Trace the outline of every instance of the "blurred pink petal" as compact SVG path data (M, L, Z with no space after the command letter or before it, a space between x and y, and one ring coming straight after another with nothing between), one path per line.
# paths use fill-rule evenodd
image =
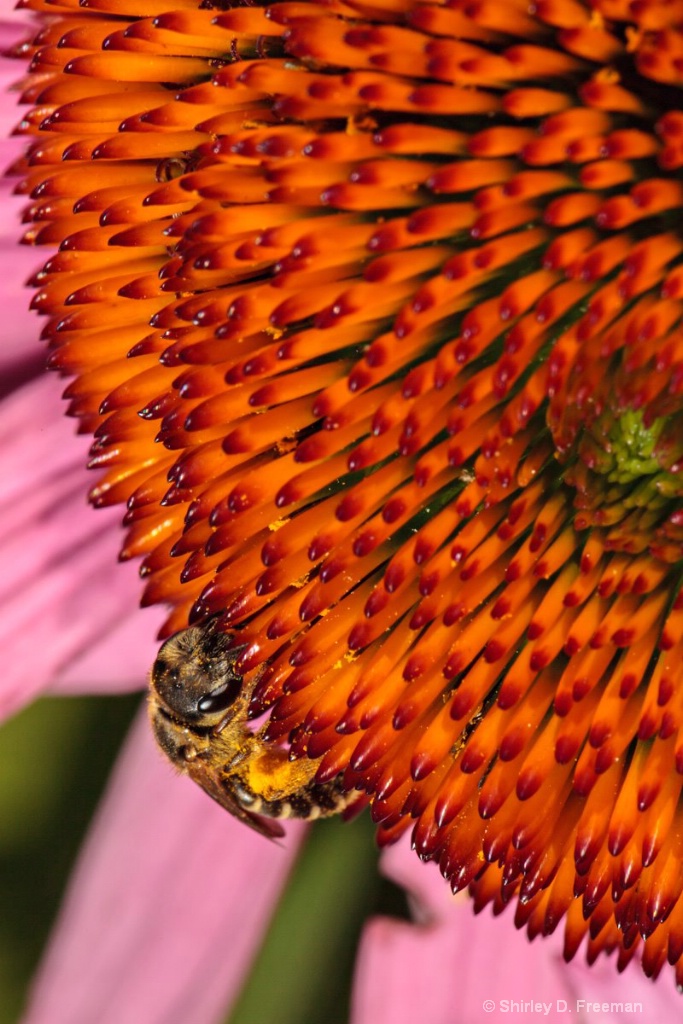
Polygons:
M124 693L144 688L159 645L155 637L165 618L163 609L153 608L142 611L136 606L139 581L135 576L135 566L115 567L112 572L125 572L136 595L130 601L129 610L115 622L107 622L94 642L77 656L71 658L59 672L48 691L61 694Z
M39 341L41 324L36 314L29 311L30 294L24 283L40 264L35 251L18 245L17 240L20 234L19 215L22 204L7 196L7 185L0 188L0 275L0 302L3 313L0 323L0 344L3 373L2 392L6 391L8 380L7 374L18 371L24 380L26 375L22 368L29 362L35 370L45 362L44 346ZM5 99L0 94L0 102ZM5 165L2 159L0 166Z
M515 930L510 914L494 918L488 908L476 917L465 893L452 897L435 864L421 864L404 840L383 854L383 869L390 878L413 894L419 923L411 924L391 918L375 918L366 928L358 951L351 1024L482 1024L504 1020L527 1021L537 1019L618 1024L635 1019L670 1022L680 1019L681 1002L670 973L665 972L656 984L648 980L634 961L620 977L613 962L603 958L589 968L579 954L569 965L563 961L561 928L552 937L530 943L525 933ZM586 1013L579 1002L642 1003L642 1015L614 1010ZM550 1009L529 1011L529 1003L549 1005ZM527 1002L527 1011L513 1006Z
M145 716L140 717L128 740L80 858L45 959L37 978L23 1024L207 1024L222 1020L238 994L300 845L305 828L288 826L288 837L281 844L271 843L234 820L188 780L175 777L154 746Z
M23 386L0 404L0 446L3 452L4 470L0 486L0 514L4 527L0 543L0 558L5 569L0 584L3 615L0 621L0 639L8 665L0 684L0 717L10 714L48 687L66 691L115 692L144 686L147 671L154 655L154 636L164 617L160 609L136 614L141 589L135 565L117 566L120 509L96 511L88 507L85 497L90 480L84 468L86 441L73 435L74 425L60 415L60 381L47 375ZM108 648L114 659L94 650L115 629L125 646Z

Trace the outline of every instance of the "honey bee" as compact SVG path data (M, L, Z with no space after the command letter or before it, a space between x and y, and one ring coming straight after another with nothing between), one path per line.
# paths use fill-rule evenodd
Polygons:
M332 815L344 809L358 794L345 794L338 780L322 784L314 783L317 762L306 759L291 762L285 749L265 742L262 729L255 732L247 727L248 711L253 685L246 687L235 667L243 647L234 646L234 636L217 630L215 618L204 625L191 627L172 636L161 647L151 673L149 707L151 723L158 744L174 765L197 783L216 801L238 819L270 839L282 836L285 832L275 818L311 819Z

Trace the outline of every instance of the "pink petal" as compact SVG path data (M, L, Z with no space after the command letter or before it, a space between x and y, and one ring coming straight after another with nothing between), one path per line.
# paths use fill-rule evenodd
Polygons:
M616 1024L635 1019L633 1013L614 1010L586 1013L577 1000L605 1003L642 1003L642 1020L671 1021L679 1019L682 1004L669 971L653 984L643 975L640 966L633 962L620 977L613 961L602 958L591 968L577 956L569 965L563 962L561 928L550 938L529 943L525 934L515 929L510 915L494 918L488 909L476 917L465 894L453 897L434 864L421 864L404 841L383 854L383 868L389 876L424 901L418 909L418 917L431 923L411 924L385 917L373 920L365 930L358 953L351 1024L445 1024L481 1024L509 1020L526 1021L544 1018L556 1022L572 1019ZM529 1008L537 1004L549 1005L549 1011Z
M0 716L8 715L50 686L60 691L116 692L143 687L155 650L154 637L163 620L163 609L137 613L141 588L136 565L118 565L120 508L93 511L86 503L86 492L96 478L85 470L86 440L75 436L73 424L60 415L61 381L45 374L0 402L0 448L3 452L3 474L0 483L0 517L4 525L0 541L0 563L4 568L0 583L0 642L6 658L6 669L0 682Z
M3 392L8 381L8 372L18 380L27 379L22 365L30 362L33 374L44 365L46 356L43 344L38 340L42 324L36 314L29 311L30 293L24 284L30 276L44 261L45 254L19 245L20 228L19 219L22 204L7 196L7 186L3 184L0 188L0 210L4 210L1 220L8 220L11 213L11 224L0 224L0 307L3 313L0 323L0 363L3 369ZM4 165L5 160L0 160L0 166ZM5 98L0 95L0 103Z
M91 694L95 689L100 693L126 693L144 688L159 645L155 635L166 617L165 609L157 607L141 610L135 606L137 596L131 602L129 611L115 622L108 621L103 627L96 641L70 660L58 673L48 691L63 694ZM129 567L114 566L112 572L118 572ZM139 581L136 577L131 586L139 590Z
M208 1024L222 1020L236 997L266 928L304 834L303 827L290 828L283 844L273 844L234 820L187 779L176 778L154 746L147 721L141 716L129 738L78 864L59 919L37 979L23 1024L158 1024Z

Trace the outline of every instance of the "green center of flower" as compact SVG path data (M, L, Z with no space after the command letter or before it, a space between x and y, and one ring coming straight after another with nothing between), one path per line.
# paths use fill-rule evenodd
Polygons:
M575 527L580 530L590 527L601 527L607 530L606 543L609 548L634 553L648 549L666 562L676 562L681 558L682 544L680 499L683 494L683 434L679 415L662 416L649 422L640 410L628 409L617 414L607 409L581 430L574 449L577 459L568 461L563 480L574 489Z
M610 483L628 484L642 477L656 474L662 469L654 450L665 424L665 418L656 419L650 426L646 425L641 410L628 410L620 416L611 420L610 428L604 450L606 461L609 465L605 474Z

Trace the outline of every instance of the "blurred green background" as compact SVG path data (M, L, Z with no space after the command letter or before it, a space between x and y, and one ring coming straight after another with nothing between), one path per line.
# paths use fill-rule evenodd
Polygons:
M139 694L127 697L43 698L0 728L0 1024L14 1024L19 1020L26 990L52 923L76 855L123 738L140 703ZM228 1022L233 1024L344 1024L348 1020L349 994L357 944L366 918L375 913L407 916L404 893L379 875L372 826L367 813L346 824L337 819L316 823L300 856L259 957Z
M18 1020L27 986L58 908L62 892L76 854L120 744L140 701L139 695L122 698L45 698L31 705L0 728L0 1024L13 1024Z

